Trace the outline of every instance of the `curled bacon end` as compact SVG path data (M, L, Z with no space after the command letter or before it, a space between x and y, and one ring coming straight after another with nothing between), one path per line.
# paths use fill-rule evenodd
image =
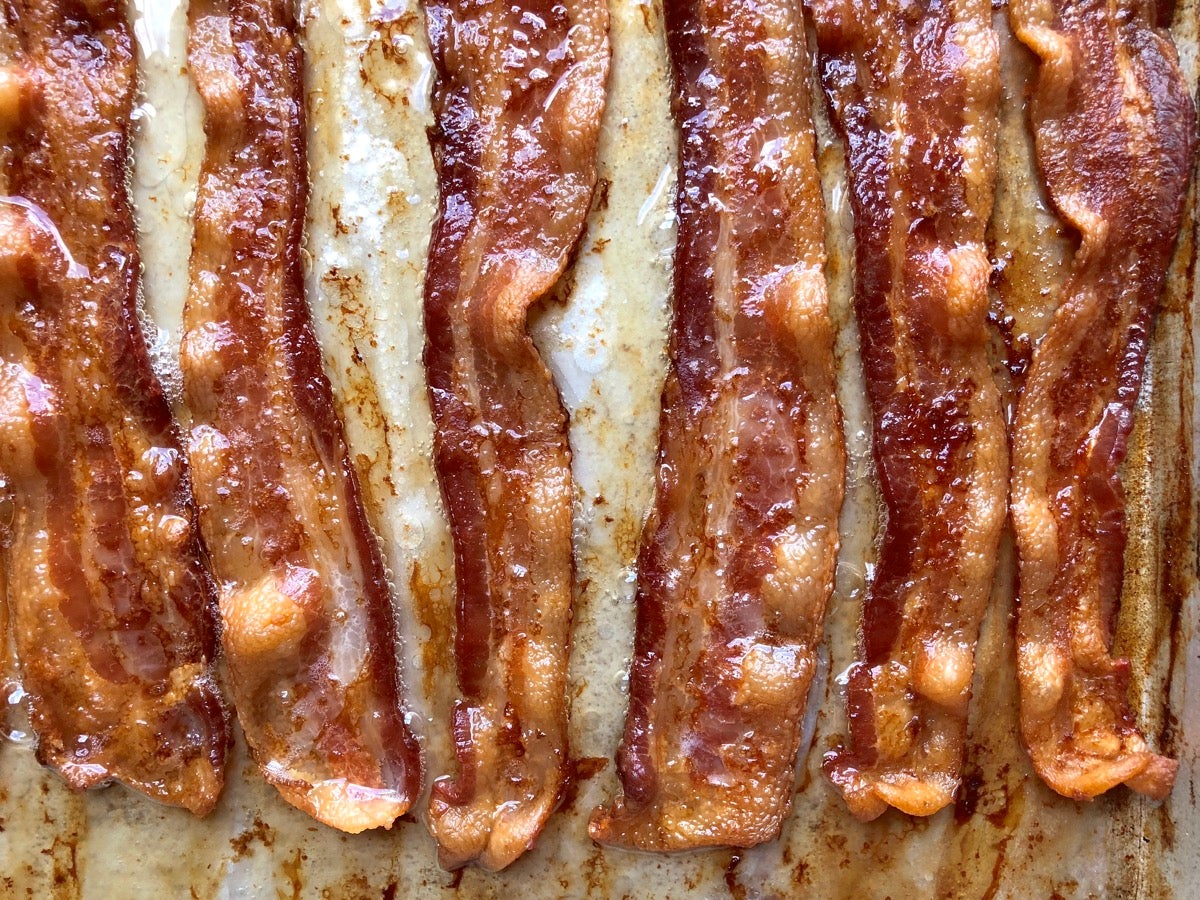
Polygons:
M986 318L990 269L984 240L995 184L999 51L987 0L880 0L864 4L850 0L809 0L818 42L822 83L846 144L856 247L855 301L873 429L876 470L887 515L877 567L864 607L859 660L849 673L847 695L850 741L826 756L825 770L858 818L871 820L891 806L912 815L930 815L950 803L959 785L976 642L988 601L1005 510L1007 447L1000 400L988 360Z
M237 714L259 768L286 800L324 823L350 833L389 825L408 810L421 785L420 748L404 721L392 602L381 550L369 525L304 296L301 255L307 196L302 50L292 0L192 0L189 62L206 110L207 151L199 187L181 362L187 404L193 416L189 443L203 528L219 584L223 639Z
M528 311L557 282L582 234L596 180L596 154L609 60L607 7L603 0L426 1L424 7L437 76L433 92L436 121L431 137L439 184L439 212L430 247L425 292L426 366L435 430L435 464L454 539L457 601L455 656L461 698L452 713L458 775L434 782L429 819L444 867L453 868L475 861L492 870L506 867L529 847L558 802L567 771L566 682L572 585L572 484L565 412L547 369L526 330Z
M637 627L628 719L618 761L624 795L593 814L589 830L594 840L644 850L672 851L719 845L747 847L775 838L791 805L796 754L838 550L838 517L844 493L844 449L835 386L833 336L824 276L824 216L808 90L809 63L801 7L785 0L668 0L664 9L675 82L674 112L681 138L671 364L663 394L657 492L640 550Z
M222 788L229 729L210 666L215 651L214 590L206 568L180 435L162 387L154 374L136 308L140 265L126 183L136 73L132 38L122 2L99 0L90 4L14 0L0 9L0 190L0 248L0 515L4 519L0 555L7 609L41 758L78 790L116 779L160 801L204 814L213 809Z
M1053 203L1081 238L1051 327L1037 347L1013 425L1012 513L1020 557L1017 639L1022 735L1037 772L1054 791L1078 799L1090 799L1121 783L1159 799L1171 791L1178 763L1149 751L1128 704L1129 663L1111 655L1113 624L1122 590L1126 534L1124 494L1120 477L1154 315L1180 224L1197 142L1195 108L1168 34L1155 28L1155 3L1064 0L1042 3L1014 0L1009 12L1018 37L1038 55L1041 67L1030 105L1038 162Z

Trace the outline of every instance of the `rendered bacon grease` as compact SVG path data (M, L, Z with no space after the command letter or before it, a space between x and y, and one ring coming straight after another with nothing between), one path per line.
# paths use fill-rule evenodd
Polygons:
M656 500L643 534L638 566L637 627L628 719L618 761L624 796L593 814L589 833L600 842L666 852L715 845L749 846L775 838L790 807L800 730L838 550L838 517L844 493L844 453L824 271L824 214L809 107L808 60L801 7L786 0L667 0L666 25L675 85L674 114L681 133L671 361L663 397Z
M1022 735L1037 772L1050 787L1069 798L1089 799L1120 783L1158 799L1170 792L1178 763L1150 752L1128 705L1129 663L1111 655L1113 623L1122 589L1126 537L1125 504L1120 472L1142 376L1149 333L1180 224L1194 153L1196 122L1192 100L1168 35L1155 28L1155 3L1059 0L1048 4L1014 0L1009 9L1015 32L1039 57L1040 69L1030 106L1038 163L1054 206L1080 237L1051 327L1036 349L1013 426L1012 512L1020 556L1017 641Z
M426 367L435 428L435 463L454 539L457 597L455 653L460 695L451 716L459 773L434 782L429 818L445 867L476 861L493 870L509 865L532 843L559 799L568 766L566 681L572 587L572 484L565 412L548 370L527 333L527 312L554 286L581 236L596 181L596 152L609 60L607 8L603 0L484 2L425 0L424 9L437 76L433 92L436 126L431 135L439 186L439 211L430 247L425 289Z
M348 832L389 825L409 808L420 786L421 767L418 747L403 718L391 596L379 545L370 528L312 326L303 288L301 245L307 195L302 54L291 0L193 0L189 62L206 109L207 152L200 180L181 358L187 404L192 415L189 444L204 531L216 576L233 700L254 759L286 800L323 822Z
M850 670L847 689L850 741L826 757L826 770L857 817L871 820L891 805L909 814L928 815L951 803L959 782L976 641L991 589L998 539L1005 514L1007 455L1004 421L987 354L986 316L990 267L983 242L994 195L999 55L987 0L935 0L926 4L809 0L819 45L821 78L838 127L845 138L856 247L855 301L874 433L874 457L886 518L876 571L863 611L859 661Z
M140 263L126 184L130 125L136 78L134 51L123 2L103 0L88 3L15 0L0 7L0 195L0 291L0 471L3 481L1 559L7 606L41 761L57 769L73 788L86 788L115 779L158 800L203 814L213 807L223 786L227 721L210 670L216 641L213 586L206 571L180 434L151 365L137 310Z

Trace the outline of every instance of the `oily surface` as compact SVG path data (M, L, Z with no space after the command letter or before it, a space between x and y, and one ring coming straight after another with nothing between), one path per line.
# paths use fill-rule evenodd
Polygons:
M1182 763L1173 795L1160 807L1121 791L1085 806L1057 797L1038 782L1018 744L1010 615L1012 563L1009 537L1003 537L994 605L984 623L968 729L964 788L955 807L918 822L892 812L860 825L819 771L820 756L844 735L842 673L850 666L876 518L860 363L850 309L851 247L841 149L824 120L824 101L815 93L819 159L828 211L830 292L849 455L842 551L805 729L794 809L780 841L733 856L726 850L666 858L597 848L586 838L586 815L617 787L612 763L581 785L568 809L551 818L536 848L499 876L468 869L457 881L436 867L434 844L418 821L355 837L339 835L281 802L237 750L216 812L202 822L117 789L74 796L17 741L0 747L0 892L22 896L110 896L137 871L139 894L260 896L269 884L283 897L453 896L570 896L852 896L859 897L1190 896L1185 881L1200 848L1193 791L1200 720L1193 622L1196 617L1195 536L1193 220L1190 207L1152 343L1126 471L1131 542L1117 643L1133 662L1133 699L1144 731ZM447 532L431 467L431 427L421 367L421 278L436 196L427 141L429 58L417 7L377 0L321 0L309 21L311 197L307 273L318 334L396 587L414 721L430 757L449 759L446 727L452 698L453 578ZM535 318L535 334L571 414L578 578L571 666L571 745L576 756L612 758L625 713L624 677L633 646L632 565L641 520L651 500L674 232L670 215L674 154L661 8L623 1L612 4L614 67L600 149L600 187L563 307L551 304ZM186 220L202 147L198 100L181 74L184 12L160 1L137 17L145 86L134 180L146 270L146 304L160 330L151 343L165 361L177 342L190 236ZM1000 10L997 21L1004 71L996 210L988 240L1010 302L995 318L1018 335L1042 333L1069 239L1037 188L1022 102L1031 60L1013 43ZM1196 79L1196 5L1181 2L1176 34L1190 84Z

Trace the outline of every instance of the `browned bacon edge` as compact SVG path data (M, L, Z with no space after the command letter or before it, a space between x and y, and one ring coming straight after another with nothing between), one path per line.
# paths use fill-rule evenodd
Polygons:
M801 726L836 563L839 513L844 491L844 456L824 270L824 212L809 105L809 65L801 6L786 0L668 0L664 9L675 86L674 113L681 138L671 362L663 397L656 500L646 525L638 563L637 630L627 723L618 761L624 796L593 814L589 833L596 841L668 852L715 845L751 846L777 836L790 805Z
M41 761L56 768L75 789L116 779L160 801L205 814L220 795L228 736L225 714L209 668L216 644L213 586L207 572L178 428L151 364L136 305L140 270L133 215L126 188L132 107L136 82L135 57L123 3L109 0L88 3L12 0L0 8L0 194L0 251L0 453L5 511L0 556L7 605Z
M1030 106L1039 164L1052 202L1080 238L1052 325L1036 349L1013 426L1012 512L1020 556L1017 641L1022 735L1037 772L1052 789L1070 798L1089 799L1121 783L1151 797L1164 798L1173 784L1177 763L1150 751L1129 707L1129 661L1111 656L1113 626L1122 590L1126 527L1121 472L1155 312L1180 224L1195 151L1196 113L1168 34L1155 28L1156 3L1074 0L1040 3L1014 0L1009 11L1017 36L1037 54L1041 66Z
M301 258L307 191L303 58L293 3L288 0L192 0L189 61L206 110L207 150L198 193L189 295L185 309L182 360L186 400L193 417L189 441L204 531L219 584L224 643L235 707L256 762L287 801L327 824L349 832L389 825L409 808L421 785L420 751L404 720L391 595L379 544L369 525L305 299Z
M433 93L436 124L431 134L440 195L425 284L426 368L435 428L435 464L454 539L457 598L455 656L461 699L455 703L452 726L458 775L434 782L429 819L445 867L476 861L493 870L509 865L533 842L561 795L568 766L566 684L572 581L572 485L565 410L526 328L529 309L556 283L581 235L596 180L597 143L609 61L607 8L603 0L525 0L515 3L426 0L424 7L437 77Z
M850 669L847 691L850 741L827 756L825 768L857 817L871 820L890 805L915 816L931 814L949 803L958 787L977 635L987 605L1005 508L1007 449L1001 407L986 353L989 264L983 240L994 194L996 118L999 77L998 45L987 0L880 0L866 5L843 0L808 0L816 28L822 82L846 146L856 245L855 301L874 433L874 457L886 518L877 566L863 611L859 661Z

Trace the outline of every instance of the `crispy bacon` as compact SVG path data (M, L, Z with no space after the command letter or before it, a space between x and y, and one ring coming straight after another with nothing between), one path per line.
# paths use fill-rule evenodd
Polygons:
M910 814L928 815L949 804L958 786L976 640L989 595L1005 508L1007 448L1000 402L989 365L985 322L990 268L983 239L993 200L999 55L987 0L870 0L808 0L816 25L822 83L846 145L856 244L855 304L874 431L874 459L887 517L876 570L863 611L859 661L850 669L847 689L850 741L826 757L825 768L856 817L875 818L890 805Z
M391 596L381 551L368 522L305 300L301 256L307 192L302 53L291 0L192 0L189 61L206 109L207 154L201 175L182 350L185 396L192 418L189 442L203 527L218 581L220 609L234 704L256 762L286 800L328 825L350 832L389 825L409 808L421 784L420 751L404 721Z
M1120 467L1125 456L1152 323L1181 219L1195 148L1195 110L1169 37L1155 28L1155 3L1070 0L1042 3L1014 0L1009 10L1017 36L1039 56L1040 69L1030 108L1039 165L1052 201L1080 238L1052 325L1036 349L1013 426L1012 512L1021 560L1017 635L1022 735L1038 774L1054 791L1078 799L1092 798L1123 782L1142 794L1162 799L1170 791L1178 763L1149 751L1128 704L1129 663L1111 654L1114 619L1122 590L1126 527Z
M75 789L115 779L164 802L205 814L221 792L228 735L225 714L209 668L216 645L213 586L206 569L179 431L152 365L137 310L140 263L126 184L132 108L136 81L135 56L123 2L9 1L0 14L0 111L0 194L0 261L0 461L4 497L0 568L41 761L56 768Z
M580 238L596 180L596 153L609 59L607 8L603 0L517 1L424 0L428 32L437 74L434 90L436 125L431 137L440 190L439 212L430 248L425 294L426 366L435 427L435 463L454 538L457 595L456 668L461 696L452 713L458 775L434 783L429 820L445 867L456 867L474 860L493 870L510 864L532 843L559 799L567 767L566 680L572 581L572 485L565 410L526 328L529 309L553 287Z
M625 795L593 815L589 833L598 841L647 850L671 851L716 845L751 846L777 836L790 805L801 725L836 564L839 514L844 491L844 460L825 279L824 216L808 90L809 63L801 7L786 0L667 0L666 25L675 84L674 113L681 137L671 361L663 396L656 501L645 527L638 566L636 647L630 682L631 703L618 763Z

